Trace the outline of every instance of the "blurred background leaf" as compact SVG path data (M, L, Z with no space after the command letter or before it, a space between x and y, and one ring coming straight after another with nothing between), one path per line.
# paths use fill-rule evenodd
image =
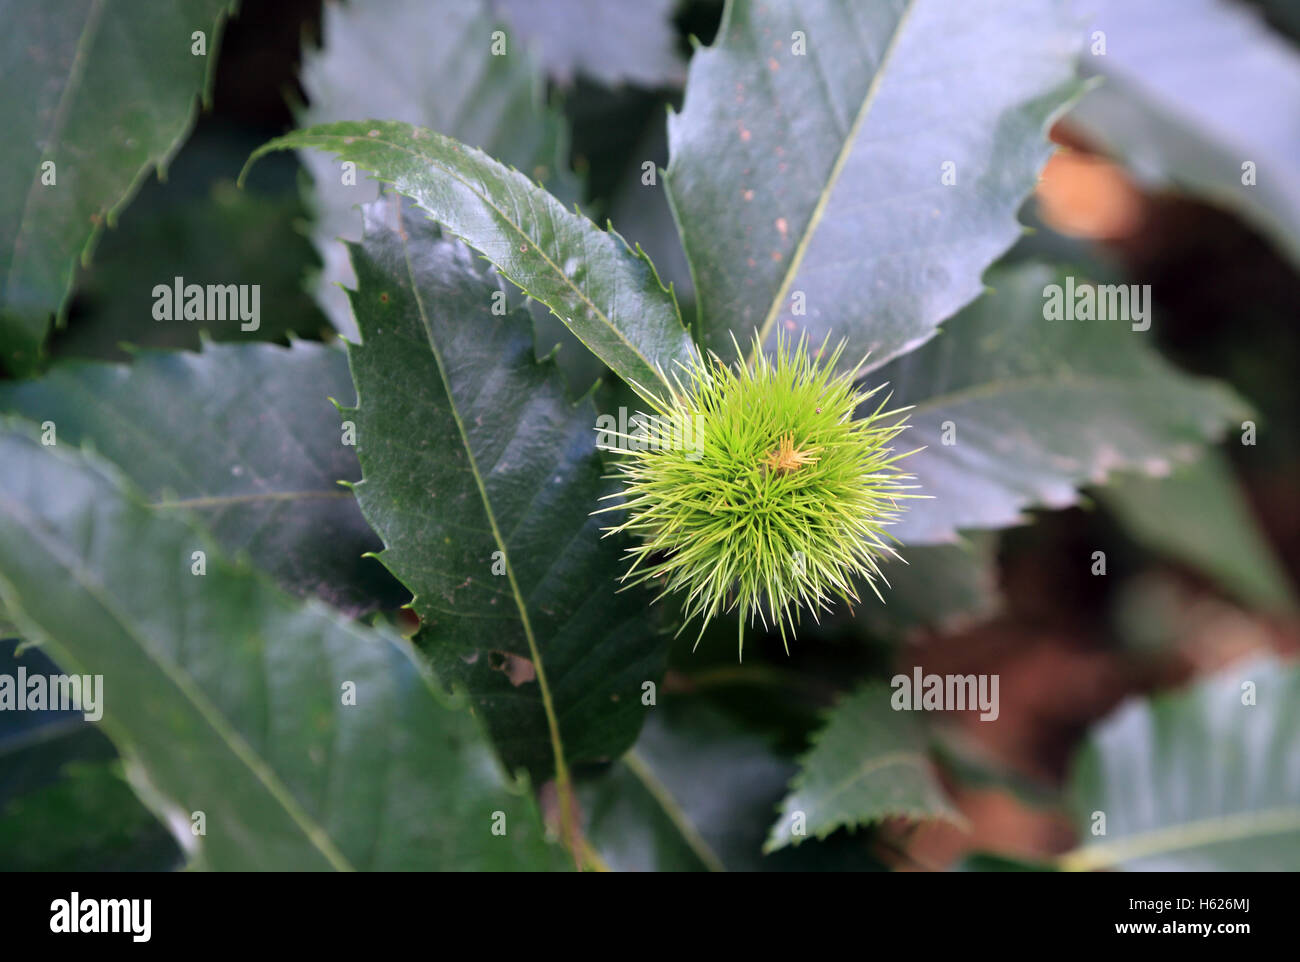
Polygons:
M1070 783L1081 846L1061 859L1062 866L1073 869L1118 868L1137 871L1293 871L1300 867L1300 751L1300 668L1267 659L1234 664L1230 669L1187 690L1129 702L1095 729L1076 762ZM1105 815L1105 835L1092 835L1096 812Z
M0 62L6 95L0 106L0 129L6 130L0 161L11 174L0 193L0 260L7 264L0 290L0 366L20 374L36 367L52 315L64 315L78 256L87 261L104 223L112 225L153 167L165 167L193 122L199 98L210 101L223 22L236 6L235 0L178 0L158 7L79 0L56 4L9 0L0 6L0 19L5 26ZM43 180L45 162L52 162L54 181Z
M318 263L312 248L301 232L302 204L290 190L238 190L220 159L239 164L214 133L207 133L181 151L169 183L149 182L115 229L106 232L94 263L81 278L68 326L53 333L49 350L55 359L69 357L124 360L130 355L121 345L198 350L203 334L217 341L286 341L289 334L316 339L330 326L303 289L303 275ZM258 329L241 331L241 318L192 320L155 320L155 285L173 286L178 276L187 284L258 285Z
M90 871L169 870L182 865L182 855L166 828L137 799L120 770L112 742L77 710L15 711L0 711L0 871ZM31 675L48 675L59 670L41 650L28 646L20 656L15 653L18 639L0 640L0 674L16 678L20 666Z
M87 441L122 470L155 505L194 516L205 524L228 553L245 556L295 596L316 596L353 615L400 605L407 595L378 563L362 556L381 547L343 482L361 478L354 447L347 445L332 398L347 404L355 395L342 349L297 341L291 346L209 343L201 353L140 351L130 365L77 361L57 361L41 379L0 383L0 410L23 415L36 423L55 422L58 442L80 446Z
M1119 156L1141 180L1189 190L1240 214L1263 230L1295 264L1300 264L1300 83L1300 52L1266 26L1258 12L1231 0L1073 0L1081 15L1088 15L1089 48L1080 61L1086 73L1104 78L1073 110L1066 121L1102 150ZM1246 163L1253 165L1252 183L1244 184Z
M1130 535L1154 551L1206 574L1246 605L1270 611L1295 612L1295 592L1246 503L1222 453L1211 449L1193 464L1177 466L1169 478L1154 478L1128 474L1118 475L1096 495L1115 514Z
M958 865L954 866L954 870L972 872L1049 872L1054 870L1051 865L1023 861L991 853L976 853L965 858Z
M610 87L626 83L648 88L680 85L685 72L672 19L678 0L553 0L540 4L530 0L490 0L493 8L528 47L536 49L549 75L560 84L569 85L579 73Z
M914 405L901 445L926 448L906 461L930 500L914 502L891 531L906 545L952 540L961 528L1012 526L1025 520L1021 512L1029 506L1065 507L1077 499L1076 486L1089 482L1103 483L1112 470L1136 467L1154 473L1169 470L1173 462L1195 459L1205 441L1220 439L1230 424L1249 416L1249 410L1228 386L1178 373L1153 350L1145 335L1121 320L1046 320L1044 309L1048 285L1067 285L1067 273L1044 265L1020 264L990 274L993 290L951 320L937 339L874 374L891 385L895 403Z
M1270 23L1296 43L1300 43L1300 4L1295 0L1252 0L1266 15Z
M899 550L904 562L890 561L881 567L889 586L882 602L868 592L851 610L844 605L824 614L816 625L807 617L800 628L811 636L836 637L849 634L886 642L900 642L913 638L918 631L954 632L993 617L1001 608L1003 601L998 583L997 555L998 535L992 531L973 531L954 544L906 545Z
M199 867L218 869L539 869L563 867L563 853L546 841L534 799L500 769L470 712L438 695L407 643L385 631L361 628L316 602L299 603L244 566L227 562L200 530L143 506L114 468L87 454L42 446L27 429L8 426L0 436L0 593L26 637L39 640L64 672L103 675L103 727L123 756L133 788L168 825ZM207 551L205 575L192 574L192 551ZM493 834L494 813L504 813L507 835ZM204 813L203 834L189 832L196 811Z

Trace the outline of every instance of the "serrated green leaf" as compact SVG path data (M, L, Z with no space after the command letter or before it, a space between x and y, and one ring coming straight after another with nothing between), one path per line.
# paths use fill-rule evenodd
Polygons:
M94 264L79 278L76 308L67 327L53 332L47 351L55 359L77 357L124 361L130 355L121 345L198 350L204 334L217 341L283 341L291 334L313 338L328 329L328 322L302 288L302 277L317 261L298 224L304 209L294 194L239 191L229 179L218 180L197 191L183 188L174 172L166 184L150 182L123 216L116 229L105 234ZM196 320L155 320L156 286L174 287L176 276L188 284L246 285L257 288L257 328L250 331L238 312ZM194 166L218 161L199 152L189 155L189 144L176 163Z
M1099 148L1120 155L1145 182L1182 187L1237 212L1264 231L1295 264L1300 260L1300 52L1270 30L1256 11L1244 4L1217 0L1072 0L1088 17L1089 48L1080 61L1086 73L1104 78L1070 113L1067 121ZM1246 163L1252 164L1253 177L1247 181Z
M451 233L482 253L508 279L563 319L579 339L621 377L652 393L668 389L663 377L679 362L689 361L694 349L680 319L674 296L663 287L647 257L629 248L618 235L602 231L580 214L568 211L552 196L524 176L479 151L423 128L383 120L318 125L272 140L253 154L249 164L270 150L316 148L327 150L370 171L409 197Z
M800 770L781 806L781 813L771 830L763 851L774 851L790 844L798 845L807 834L823 840L842 827L854 828L894 816L912 819L955 817L934 776L926 749L924 733L913 715L890 706L893 693L884 683L868 683L844 698L827 714L825 727L814 736L812 747L800 760Z
M28 3L23 0L6 0L0 7L6 37L0 48L0 69L5 95L0 102L0 128L6 132L0 162L8 173L0 199L0 366L22 373L36 366L52 315L65 310L78 256L86 260L104 223L112 224L152 167L165 165L192 123L198 94L209 95L223 19L235 8L235 0L179 0L159 6L78 0L62 3ZM192 54L195 30L205 34L206 56ZM49 183L46 162L53 162L53 184Z
M1062 867L1076 870L1110 868L1143 871L1295 871L1300 865L1300 729L1300 667L1263 659L1238 664L1183 692L1130 701L1096 728L1076 761L1070 781L1081 846L1060 859ZM1092 835L1096 812L1105 814L1104 835Z
M1191 465L1179 465L1167 479L1124 474L1096 493L1103 504L1113 512L1129 534L1141 543L1207 574L1243 602L1266 610L1289 611L1296 609L1296 596L1278 559L1265 538L1232 473L1231 466L1221 452L1212 449Z
M507 44L505 55L493 55L493 32L499 27L486 0L366 0L347 4L324 5L321 49L304 46L301 82L310 102L299 118L302 126L379 116L432 129L480 149L503 163L526 172L562 199L576 200L579 188L564 164L565 131L559 111L545 103L544 78L523 45ZM377 200L377 184L363 177L345 184L338 162L317 151L302 151L299 158L312 174L316 216L313 238L325 264L315 284L315 294L337 329L352 340L356 332L345 290L356 287L346 250L337 240L359 241L361 237L360 205Z
M683 111L669 122L671 154L667 183L695 280L699 310L695 336L710 348L731 355L731 332L744 344L757 329L770 344L781 327L849 340L849 364L870 350L869 370L929 339L941 321L981 293L981 274L1022 232L1015 215L1050 152L1044 128L1077 90L1073 63L1080 40L1060 0L970 0L957 6L943 0L854 3L837 0L728 0L718 40L691 61Z
M122 753L132 785L203 867L219 869L294 869L541 868L561 865L559 851L545 841L537 807L500 771L470 714L445 702L419 668L411 647L389 632L360 628L315 602L297 603L248 569L227 562L203 534L182 521L145 508L114 468L91 456L43 446L28 431L10 426L0 432L0 596L26 636L39 640L64 671L103 675L103 727ZM191 574L194 550L207 551L205 575ZM206 835L191 834L191 814L204 812ZM506 836L492 834L495 812L505 813ZM355 705L346 704L347 682L355 684Z
M313 595L353 613L400 605L405 596L380 565L362 556L381 547L342 481L353 482L361 477L354 448L346 444L331 397L346 402L354 396L343 351L319 344L297 341L289 349L267 344L206 344L202 353L142 351L131 365L76 361L57 362L41 379L0 383L0 410L18 413L38 424L53 422L57 443L79 446L88 441L124 472L155 506L197 517L229 553L241 552L295 596Z
M532 0L492 0L492 4L508 22L512 36L519 36L527 46L537 49L550 75L560 83L569 84L578 73L611 87L626 82L648 88L681 84L683 69L671 18L679 0L638 0L634 3L612 4L607 0L553 0L541 5Z
M395 196L366 208L365 240L350 247L360 286L351 297L363 340L349 351L360 407L345 414L356 421L364 480L354 488L363 513L387 546L379 558L415 595L411 605L423 622L416 643L429 655L439 676L466 686L508 766L526 766L538 781L563 772L562 762L615 758L633 742L643 720L642 685L661 676L668 646L635 596L616 595L621 545L601 536L601 522L590 515L606 488L595 446L596 413L589 399L573 405L553 363L536 361L527 311L496 315L493 294L504 286L481 260Z
M895 403L914 405L903 444L926 448L906 461L929 500L913 501L891 532L906 545L955 540L958 529L991 528L1024 523L1023 509L1031 506L1064 507L1076 502L1078 486L1103 483L1116 470L1168 471L1172 463L1196 458L1205 442L1222 436L1228 425L1250 415L1247 406L1225 385L1177 372L1155 352L1151 331L1134 331L1127 320L1046 320L1043 312L1049 285L1067 286L1067 275L1042 265L1025 264L996 270L989 276L993 290L947 324L941 336L921 349L888 365L871 376L890 383Z
M857 871L882 869L880 861L872 856L864 838L841 837L817 846L792 847L766 856L762 852L763 839L777 805L795 768L794 762L775 751L768 737L742 725L701 696L673 696L666 698L652 711L638 744L605 775L588 779L581 787L582 807L588 816L587 837L612 869L630 871Z

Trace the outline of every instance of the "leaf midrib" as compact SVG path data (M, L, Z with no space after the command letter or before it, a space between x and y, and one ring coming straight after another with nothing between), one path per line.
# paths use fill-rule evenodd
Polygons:
M248 745L228 721L188 679L182 670L157 656L131 620L118 610L102 585L75 558L68 558L62 543L47 534L38 520L19 503L0 493L0 502L37 543L43 546L52 559L67 571L70 578L93 599L183 696L235 757L244 765L307 839L336 870L351 871L352 867L324 830L298 803L267 762ZM52 633L41 631L51 646L60 652L71 667L81 662ZM9 588L11 612L23 611L17 591L4 579L0 578Z
M909 19L917 4L917 0L909 0L900 13L889 43L869 84L854 120L845 138L804 230L795 249L759 331L757 342L760 348L766 341L779 314L787 292L797 275L808 248L824 216L831 195L851 154L861 128L875 103L882 82ZM755 353L751 351L747 361L752 364Z
M347 498L353 498L352 492L346 490L318 489L316 490L301 490L258 492L232 495L208 495L170 500L160 500L151 502L151 507L162 509L222 507L230 505L268 502Z
M831 787L821 798L822 802L827 802L853 787L855 783L882 769L894 766L910 766L928 773L928 761L922 753L912 750L891 752L865 759L853 771ZM807 786L799 786L802 791Z
M726 872L725 865L691 823L675 797L657 776L649 765L633 748L622 757L624 763L660 807L691 850L710 872Z
M1171 826L1138 832L1114 841L1080 847L1060 857L1059 864L1067 870L1088 870L1120 864L1125 861L1241 840L1300 832L1300 806L1289 807L1241 812L1190 821Z
M570 791L568 774L558 720L540 649L531 624L525 599L516 579L510 551L501 533L476 457L461 416L455 393L448 378L444 360L432 332L432 327L410 258L410 248L403 233L401 243L408 278L430 351L434 358L448 401L448 408L455 423L494 541L502 553L509 586L517 608L521 625L532 657L547 723L555 764L557 789L563 807L567 807L566 795ZM561 815L562 822L567 821L567 811Z
M207 485L192 472L187 464L175 456L170 447L159 447L154 443L156 439L136 420L123 411L115 403L109 403L110 394L93 390L83 379L74 376L62 379L62 387L71 387L81 392L101 411L111 416L119 428L138 437L143 445L169 462L194 490L203 490ZM353 496L348 490L324 488L303 490L256 492L233 495L199 495L171 500L150 500L151 508L191 508L220 507L232 504L323 498L348 498ZM289 426L285 425L287 435L293 438L305 455L309 454ZM312 466L323 475L329 473L314 462ZM232 452L243 455L231 445Z
M61 94L52 119L49 132L44 142L42 154L48 155L52 147L62 137L62 127L66 121L70 97L79 86L85 63L87 51L93 43L107 0L93 0L77 42L73 63L69 71L68 82ZM23 211L14 238L14 243L6 276L6 292L12 280L19 254L26 225L33 206L34 197L39 193L40 175L35 175L24 201Z
M364 142L380 144L405 153L426 163L461 184L492 210L519 236L528 241L530 245L542 258L551 270L591 311L600 321L608 331L612 332L642 363L648 371L652 372L663 387L671 392L671 387L657 366L644 356L641 352L591 299L548 255L527 231L500 208L479 187L467 180L437 158L381 137L366 137ZM362 138L352 135L309 133L304 138L309 140L342 141L346 147L348 140L355 141ZM684 336L689 336L674 300L673 314ZM587 220L587 226L594 231L610 236L593 223ZM504 266L492 262L506 277L511 276ZM439 137L450 150L452 145L447 139L433 132L433 136ZM250 162L269 149L269 145L256 152ZM526 288L511 278L512 283L527 293ZM421 209L432 216L422 205Z

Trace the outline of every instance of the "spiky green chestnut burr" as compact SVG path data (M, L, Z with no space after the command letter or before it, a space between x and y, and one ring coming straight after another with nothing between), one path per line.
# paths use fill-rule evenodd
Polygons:
M858 601L856 582L862 579L879 598L880 559L896 555L887 530L916 486L897 464L911 452L895 453L891 443L905 427L905 409L886 411L888 396L867 416L854 416L884 385L862 391L855 382L859 367L834 375L843 349L810 351L806 337L792 345L781 337L774 356L765 355L755 343L752 362L726 366L715 355L674 373L675 390L650 402L654 413L637 415L637 430L615 435L601 447L622 453L615 466L623 486L617 502L600 510L625 512L622 522L605 530L635 535L624 582L652 584L683 597L684 625L702 618L700 633L718 615L739 609L741 655L746 622L777 627L786 645L803 608L816 616L838 599L850 604Z

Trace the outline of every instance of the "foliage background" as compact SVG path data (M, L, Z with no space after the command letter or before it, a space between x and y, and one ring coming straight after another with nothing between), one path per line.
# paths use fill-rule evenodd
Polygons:
M1236 689L1222 670L1261 672L1282 706L1270 748L1279 766L1296 754L1296 672L1250 659L1300 652L1294 588L1300 571L1300 428L1298 223L1285 206L1300 178L1300 150L1281 155L1288 168L1268 171L1281 192L1259 211L1226 203L1196 162L1244 135L1265 149L1264 129L1284 138L1300 108L1295 77L1245 74L1226 56L1212 82L1253 104L1232 129L1209 91L1173 112L1186 128L1160 132L1177 150L1129 140L1123 114L1197 56L1196 37L1169 45L1171 65L1150 57L1125 68L1052 131L1060 145L1020 218L1034 227L994 270L1045 259L1103 278L1151 284L1158 314L1152 333L1163 355L1184 371L1225 381L1256 413L1262 442L1252 448L1229 442L1167 479L1120 475L1063 510L1032 510L1032 524L972 536L963 548L935 548L913 579L901 573L889 606L835 619L785 653L776 639L760 639L737 667L729 626L692 654L682 644L671 650L659 705L629 756L575 771L586 837L609 868L988 868L970 857L982 852L1061 867L1082 867L1080 806L1134 812L1212 793L1244 741L1206 726L1213 702ZM343 230L309 188L321 158L274 153L257 164L242 192L232 182L253 149L300 123L361 117L321 115L304 65L320 56L322 10L319 2L245 0L222 36L211 100L160 181L152 174L78 275L65 324L52 334L44 379L0 381L0 410L24 414L60 405L61 441L96 436L96 417L117 404L111 383L90 383L96 402L75 400L93 378L75 359L120 360L165 380L171 360L138 348L201 349L195 326L154 323L149 292L158 277L215 277L262 284L263 339L288 346L307 366L334 323L350 335L351 313L327 280L347 269L329 238ZM462 5L456 17L508 16L543 68L518 78L546 107L502 103L509 138L484 149L544 177L552 191L644 246L691 318L695 293L663 192L641 188L642 161L668 166L665 106L680 107L692 36L711 43L723 8L715 2L613 4L603 42L576 43L590 10L577 1L550 5ZM928 672L997 673L1002 677L1000 720L944 719L916 750L934 757L946 817L913 824L885 805L873 827L761 855L762 844L809 744L831 750L817 734L842 693L919 664ZM14 713L0 718L0 868L169 868L186 858L124 782L109 740L75 719L42 719L40 732ZM324 513L255 519L221 512L201 519L218 539L256 553L275 549L241 537L316 538L344 570L287 571L288 580L346 613L402 625L402 588L362 553L380 545L349 499ZM412 76L386 115L440 129L454 103L437 68L456 48L450 30L447 48L430 52L409 35ZM1292 824L1275 847L1212 846L1188 859L1120 862L1128 867L1295 868L1300 862L1300 826ZM570 386L589 384L604 368L552 319L535 311L538 354L560 342L558 362ZM183 498L185 480L148 467L150 443L124 437L119 450L97 443L147 494ZM1161 734L1135 769L1162 777L1107 783L1097 753L1125 742L1124 727ZM1294 43L1300 29L1292 4L1270 0L1268 42L1247 30L1241 42L1251 64L1262 60L1257 43ZM358 472L308 450L285 487L327 487ZM146 439L178 445L199 403L169 423L160 410L137 412ZM271 363L232 388L231 406L250 390L297 390L290 367ZM363 43L334 79L344 90L371 71ZM247 456L283 448L292 439L273 433L246 438ZM1295 811L1294 784L1280 783L1262 808ZM841 751L853 756L853 733L888 724L864 706ZM325 396L350 402L347 366L340 360ZM878 798L869 789L843 822L868 822ZM621 401L607 378L593 402L603 409ZM1090 574L1092 552L1106 552L1107 577ZM47 654L27 649L20 661L35 672ZM1191 702L1131 702L1156 692ZM5 643L0 673L21 663ZM211 330L214 341L240 341L237 330ZM338 416L325 402L314 415L325 425ZM221 345L205 345L203 356L218 364ZM180 458L206 471L199 449ZM527 752L510 760L537 771Z

